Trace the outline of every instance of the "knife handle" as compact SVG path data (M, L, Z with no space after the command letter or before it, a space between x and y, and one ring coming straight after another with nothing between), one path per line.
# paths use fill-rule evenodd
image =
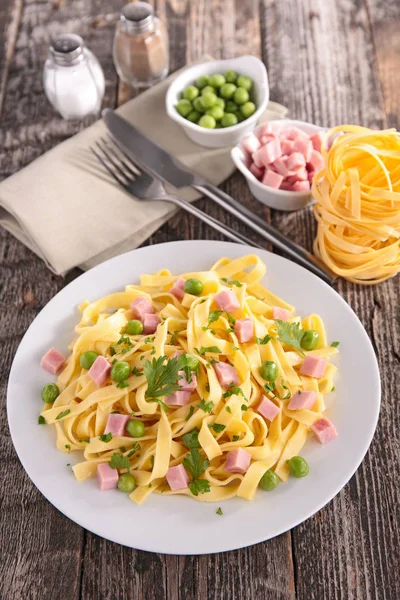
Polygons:
M239 202L212 184L192 184L193 187L239 219L248 226L277 248L288 255L303 266L318 276L331 286L337 278L337 275L330 270L324 263L312 254L286 237L276 229Z

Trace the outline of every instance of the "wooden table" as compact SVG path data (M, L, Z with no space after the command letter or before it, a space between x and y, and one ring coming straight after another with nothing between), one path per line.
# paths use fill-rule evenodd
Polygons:
M128 549L94 536L65 518L42 497L25 474L13 449L6 419L6 385L11 362L24 332L40 310L62 287L80 274L77 269L63 279L52 274L38 258L6 232L0 231L1 276L0 286L1 486L1 543L0 596L1 600L98 599L176 600L353 599L399 600L400 596L399 555L399 484L400 315L399 311L400 277L375 287L360 287L341 281L339 291L361 319L374 345L381 368L383 393L380 420L372 445L357 473L333 501L313 517L290 532L262 544L234 552L208 556L183 557L159 555ZM249 53L262 57L268 69L272 99L288 105L291 116L327 126L348 122L379 128L398 125L400 74L400 5L398 0L237 0L157 0L156 10L166 21L170 36L172 71L205 53L224 58ZM112 36L122 0L4 0L0 4L0 178L8 176L89 123L63 122L50 107L42 90L42 69L51 35L61 32L79 32L100 60L108 80L104 105L114 107L128 98L127 90L118 81L111 59ZM222 187L303 246L311 249L315 226L311 210L288 214L270 211L253 200L238 172ZM215 232L187 215L178 214L147 242L153 244L170 240L200 238L221 239ZM199 206L236 229L243 227L211 202L201 200Z

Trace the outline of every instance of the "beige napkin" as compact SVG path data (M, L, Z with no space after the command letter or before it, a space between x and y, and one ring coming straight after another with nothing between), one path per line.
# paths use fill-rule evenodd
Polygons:
M88 269L114 256L138 247L172 215L174 209L171 205L158 201L144 203L136 200L116 184L100 166L90 150L90 146L107 131L100 119L91 126L51 150L0 184L0 224L45 261L49 268L57 274L63 274L75 266ZM149 138L157 142L189 167L217 185L224 181L235 169L230 156L230 149L208 149L197 145L188 139L181 128L165 115L165 92L176 73L118 109L120 115L139 127ZM283 106L270 102L261 120L283 118L287 112ZM176 193L188 200L196 199L200 194L188 188Z

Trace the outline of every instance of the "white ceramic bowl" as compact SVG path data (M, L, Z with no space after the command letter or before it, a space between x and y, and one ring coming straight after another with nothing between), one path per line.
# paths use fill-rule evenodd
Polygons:
M240 142L232 149L231 156L236 166L246 178L250 191L254 197L264 204L272 208L283 211L291 211L303 208L314 202L311 192L298 192L275 189L262 184L251 172L246 165L246 157ZM278 127L278 131L286 128L295 127L310 135L326 129L310 123L295 120L281 119L283 120L271 121ZM254 128L254 134L258 132L261 126ZM245 136L243 134L241 141Z
M265 66L257 57L249 55L233 59L211 61L199 64L185 70L175 79L168 89L166 97L166 109L168 116L182 126L187 136L197 144L207 147L215 148L235 145L244 134L254 129L255 124L267 106L269 99L269 90L267 72ZM229 70L233 70L252 79L254 86L253 90L254 98L257 109L251 117L234 126L222 129L207 129L189 121L180 115L175 108L179 100L181 92L189 85L193 85L196 79L202 75L211 75L217 73L223 73Z

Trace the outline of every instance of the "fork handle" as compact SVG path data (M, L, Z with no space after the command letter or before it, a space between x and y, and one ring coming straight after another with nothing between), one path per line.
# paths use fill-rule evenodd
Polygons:
M251 228L278 249L287 254L296 261L321 278L331 286L337 277L325 264L312 254L283 235L279 231L255 214L242 204L215 186L208 184L200 185L196 184L191 187L196 189L225 209ZM256 245L252 241L251 245Z

